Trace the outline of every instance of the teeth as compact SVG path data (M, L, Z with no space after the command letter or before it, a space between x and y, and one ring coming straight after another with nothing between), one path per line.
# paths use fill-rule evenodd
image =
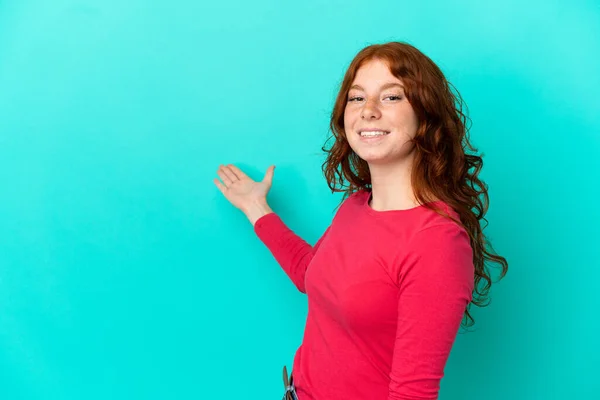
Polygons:
M371 131L369 132L360 132L360 135L364 137L369 137L380 136L388 134L388 132L380 131Z

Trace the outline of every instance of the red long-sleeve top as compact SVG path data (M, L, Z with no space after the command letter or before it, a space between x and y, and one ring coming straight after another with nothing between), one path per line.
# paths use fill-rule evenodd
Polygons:
M455 222L421 206L406 210L376 211L369 206L370 192L360 191L349 196L339 208L331 224L313 247L287 227L276 213L270 213L257 220L254 226L255 232L300 291L308 295L308 311L303 340L295 355L292 372L299 400L333 400L337 399L406 400L437 399L444 369L466 308L472 298L474 271L471 248L467 232ZM442 201L434 203L458 219L458 214Z

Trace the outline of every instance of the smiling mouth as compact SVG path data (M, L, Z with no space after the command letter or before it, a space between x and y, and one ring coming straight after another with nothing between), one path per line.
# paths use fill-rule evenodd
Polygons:
M390 132L388 131L359 131L359 136L365 138L370 138L387 136Z

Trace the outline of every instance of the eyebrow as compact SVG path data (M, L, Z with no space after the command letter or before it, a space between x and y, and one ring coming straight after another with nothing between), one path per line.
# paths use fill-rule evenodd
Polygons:
M393 87L399 87L403 89L404 89L404 86L398 83L392 82L388 83L387 83L382 86L381 85L381 90L384 90ZM356 84L350 87L352 88L349 89L355 89L364 91L364 90L360 85L356 85Z

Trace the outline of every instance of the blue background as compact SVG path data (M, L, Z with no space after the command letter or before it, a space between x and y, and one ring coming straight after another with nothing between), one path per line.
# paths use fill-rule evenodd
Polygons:
M485 232L510 265L509 275L492 289L492 303L485 309L474 308L475 332L459 334L447 365L440 398L506 400L593 398L599 392L598 248L600 153L600 2L596 1L374 1L232 1L0 0L0 341L0 399L222 399L239 392L244 399L278 399L282 396L281 367L290 366L304 329L306 303L253 232L245 216L226 201L213 183L219 163L234 163L258 180L271 164L278 165L268 203L299 234L313 244L328 225L341 195L331 195L320 170L331 108L346 66L362 46L394 40L408 41L435 60L469 105L473 142L484 154L483 178L490 186L491 203Z

